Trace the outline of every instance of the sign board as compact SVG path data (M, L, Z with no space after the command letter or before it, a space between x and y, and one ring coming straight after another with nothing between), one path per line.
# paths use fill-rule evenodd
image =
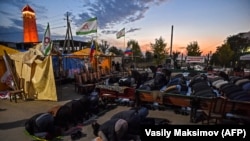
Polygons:
M201 56L187 56L186 59L186 63L204 63L205 62L205 58Z

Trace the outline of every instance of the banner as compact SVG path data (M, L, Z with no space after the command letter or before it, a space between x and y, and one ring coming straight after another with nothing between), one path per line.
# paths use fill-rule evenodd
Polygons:
M205 62L205 58L201 56L187 56L186 58L186 62L189 63L204 63Z
M121 37L125 36L125 28L121 29L119 32L118 31L116 35L117 39L121 38Z
M80 28L77 29L76 34L77 35L84 35L92 33L96 33L97 31L97 18L95 17L96 18L92 18L83 23Z

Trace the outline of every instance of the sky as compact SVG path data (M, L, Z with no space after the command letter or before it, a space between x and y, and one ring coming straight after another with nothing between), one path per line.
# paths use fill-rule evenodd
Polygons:
M197 42L203 54L215 51L217 47L223 44L227 37L250 31L250 0L0 0L0 41L15 42L23 42L23 31L22 8L28 4L36 12L36 20L40 42L42 38L48 22L49 23L51 32L52 40L65 39L66 31L66 13L69 13L70 24L74 40L90 41L92 37L97 37L98 42L105 41L111 46L115 46L120 49L125 50L127 41L132 40L137 41L143 52L151 50L150 44L154 44L156 39L162 38L167 45L165 49L169 49L171 45L171 33L173 33L172 44L172 51L178 51L185 54L187 45L195 41ZM76 35L76 30L84 22L93 17L97 17L98 27L97 34L80 35ZM117 39L115 34L123 28L125 28L125 37Z

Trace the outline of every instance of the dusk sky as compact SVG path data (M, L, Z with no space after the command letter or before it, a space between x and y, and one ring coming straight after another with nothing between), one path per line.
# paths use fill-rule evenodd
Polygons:
M162 37L169 48L171 39L171 26L174 25L173 36L173 51L185 51L184 47L196 40L204 54L210 51L214 52L217 46L219 46L230 36L250 31L250 0L0 0L0 41L23 42L22 32L23 32L22 8L27 4L36 12L37 26L40 40L42 39L47 23L49 23L51 28L52 40L61 39L65 39L66 29L66 12L70 13L71 26L74 40L89 41L97 34L81 35L76 35L76 30L82 23L91 18L97 17L98 23L98 28L97 39L100 44L102 40L106 40L111 46L115 46L125 51L124 37L116 40L116 33L123 28L125 28L125 43L132 39L137 41L141 47L142 51L150 50L150 43L155 43L155 39Z

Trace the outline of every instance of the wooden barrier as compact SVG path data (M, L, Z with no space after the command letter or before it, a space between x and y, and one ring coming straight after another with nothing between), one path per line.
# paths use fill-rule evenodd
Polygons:
M136 104L139 105L143 103L144 102L152 102L150 103L158 102L159 104L166 105L171 105L185 107L190 107L191 109L191 118L192 118L198 109L204 110L208 109L211 103L212 97L211 97L190 96L178 94L162 93L162 97L161 99L157 97L155 99L154 96L153 91L140 90L136 90L136 97L138 102L140 102ZM227 100L227 104L225 109L225 113L231 113L233 118L243 119L246 120L250 121L250 102L241 101ZM194 107L197 106L193 103L196 101L198 103L198 107Z
M138 100L136 101L141 102L147 102L152 103L156 102L160 104L163 104L163 100L161 95L160 97L161 93L160 94L158 90L158 92L156 91L149 91L141 90L137 90L138 93L135 94L138 96L136 96Z
M115 99L122 98L126 98L133 101L135 100L135 89L130 87L118 86L111 86L101 85L97 85L96 88L99 89L99 96L102 98Z

